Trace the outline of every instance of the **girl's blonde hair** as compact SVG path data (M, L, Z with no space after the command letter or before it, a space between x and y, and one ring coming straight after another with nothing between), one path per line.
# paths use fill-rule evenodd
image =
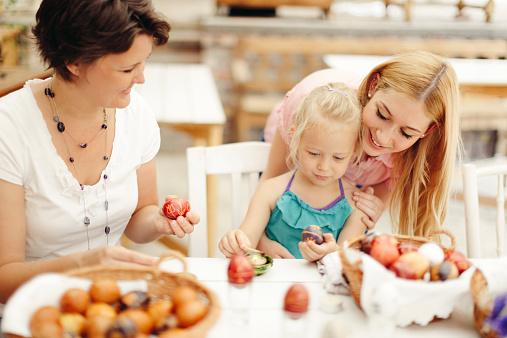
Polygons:
M378 79L376 90L391 89L424 102L427 114L433 122L426 135L409 148L393 155L394 165L390 210L395 232L403 234L429 237L432 231L441 226L445 219L453 174L456 160L461 158L460 123L458 110L459 90L456 75L452 67L442 58L428 52L419 51L399 55L374 68L362 82L358 91L358 97L363 107L369 102L368 93L374 79Z
M342 83L330 83L314 89L306 96L296 112L293 120L293 124L291 129L292 135L289 145L289 152L287 162L290 168L298 164L297 157L302 134L308 128L318 125L323 125L335 123L347 125L347 128L356 129L359 140L359 131L361 123L361 106L357 97L357 93ZM355 152L360 150L359 142L356 142Z

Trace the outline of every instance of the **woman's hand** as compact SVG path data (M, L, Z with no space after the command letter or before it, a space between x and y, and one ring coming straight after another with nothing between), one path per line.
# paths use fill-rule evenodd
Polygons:
M355 203L355 207L368 216L361 219L366 226L370 229L374 228L375 224L378 220L382 214L384 210L384 202L378 197L374 194L374 190L372 187L368 187L362 191L354 191L352 198Z
M166 217L163 213L161 208L155 222L157 231L161 235L175 235L179 238L183 238L187 234L192 233L195 225L199 223L200 219L199 215L197 213L190 211L184 216L179 216L176 220L172 220ZM174 195L168 195L165 200L178 197Z
M279 243L270 239L264 234L261 237L257 246L257 249L270 256L273 258L294 258L294 256L283 246Z
M218 245L220 250L226 257L230 257L235 254L244 254L251 248L251 244L250 240L246 234L242 230L238 229L233 229L235 230L231 230L224 235Z
M115 247L100 248L77 254L76 261L79 267L98 265L114 266L135 264L134 265L152 266L158 264L158 258L124 248L120 246L113 246Z
M313 241L299 242L299 248L302 255L304 259L308 261L313 262L318 260L327 254L333 252L337 250L337 245L332 234L330 233L325 233L323 236L325 241L321 244L317 244Z

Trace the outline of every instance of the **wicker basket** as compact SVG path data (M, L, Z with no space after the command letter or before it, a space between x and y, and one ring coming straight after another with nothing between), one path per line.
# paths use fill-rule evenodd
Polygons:
M188 286L194 289L204 299L208 301L208 312L205 317L197 323L190 327L178 332L178 337L183 338L196 338L205 337L207 332L214 324L217 320L220 314L220 306L218 298L215 294L195 279L195 277L189 273L185 258L177 252L173 251L169 251L160 257L159 265L154 268L133 266L117 267L95 266L67 271L67 275L95 280L104 278L116 280L143 280L147 282L147 291L151 296L160 297L170 294L173 289L180 286ZM160 264L164 261L170 259L176 259L182 262L183 268L183 273L173 273L160 270ZM7 334L6 338L15 338L20 337L12 334Z
M360 309L361 307L361 289L363 276L363 272L361 266L361 261L350 262L345 251L345 249L342 245L338 250L342 265L343 273L349 285L351 295ZM422 237L399 235L392 235L401 243L406 243L413 244L417 246L420 246L425 243L429 242L429 239ZM448 249L455 249L455 237L448 231L444 229L433 232L431 236L443 234L447 235L450 239L450 245ZM348 244L348 248L351 248L359 250L361 246L361 241L367 236L363 235Z
M482 338L499 338L499 337L494 330L490 330L489 327L484 325L485 320L491 314L493 301L492 296L488 292L488 284L486 279L481 270L477 268L472 276L470 283L470 289L474 305L474 320L475 326Z

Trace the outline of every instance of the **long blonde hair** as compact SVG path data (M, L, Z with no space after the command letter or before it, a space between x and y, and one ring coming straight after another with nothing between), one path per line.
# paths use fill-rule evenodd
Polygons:
M296 112L293 119L292 132L293 133L289 144L289 152L287 162L289 168L298 164L297 157L302 134L306 129L322 123L336 123L343 124L357 131L358 139L354 150L357 158L357 151L361 149L359 139L359 132L361 121L361 106L357 97L357 93L342 83L330 83L314 89L306 96Z
M363 107L369 102L368 91L374 78L378 78L377 90L389 88L424 102L427 114L433 121L430 132L406 150L392 155L394 162L392 193L389 207L395 232L403 234L429 237L432 231L441 226L445 219L450 191L456 160L461 158L460 123L458 107L459 99L459 90L456 75L452 67L442 58L428 52L419 51L399 55L374 68L362 82L358 91L358 97Z

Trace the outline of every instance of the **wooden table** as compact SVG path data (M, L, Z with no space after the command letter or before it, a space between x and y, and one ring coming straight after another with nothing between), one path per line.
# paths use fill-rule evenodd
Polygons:
M329 295L324 291L320 276L315 265L302 260L294 259L275 259L273 267L264 275L255 278L252 284L251 303L247 325L238 325L232 320L236 316L232 312L228 297L227 266L229 260L216 258L187 258L189 269L197 278L218 295L222 306L222 312L220 318L208 334L208 338L240 337L244 338L267 337L272 338L285 337L283 328L286 322L282 309L284 296L288 287L294 283L303 283L310 292L310 309L305 323L308 329L301 333L301 337L310 338L321 338L326 327L331 321L334 327L343 325L344 331L339 333L340 338L352 337L352 333L359 333L367 327L368 323L367 319L349 296L336 296ZM454 313L451 318L434 322L425 327L415 326L404 328L397 328L390 337L449 338L447 337L476 338L480 337L473 327L472 312L471 307L465 311ZM330 297L334 297L343 303L343 311L336 313L326 313L321 309L324 303ZM177 263L165 262L163 268L175 271ZM379 337L382 332L374 335L354 336L355 337ZM354 332L346 331L345 327L352 328Z
M195 146L210 146L222 144L223 138L223 129L226 118L213 76L209 67L203 64L190 64L148 63L144 70L145 83L137 88L154 110L158 122L161 127L173 128L186 133L192 137ZM213 243L216 226L216 211L217 177L209 176L207 182L207 198L209 243ZM161 240L169 246L174 246L168 238L166 236Z

